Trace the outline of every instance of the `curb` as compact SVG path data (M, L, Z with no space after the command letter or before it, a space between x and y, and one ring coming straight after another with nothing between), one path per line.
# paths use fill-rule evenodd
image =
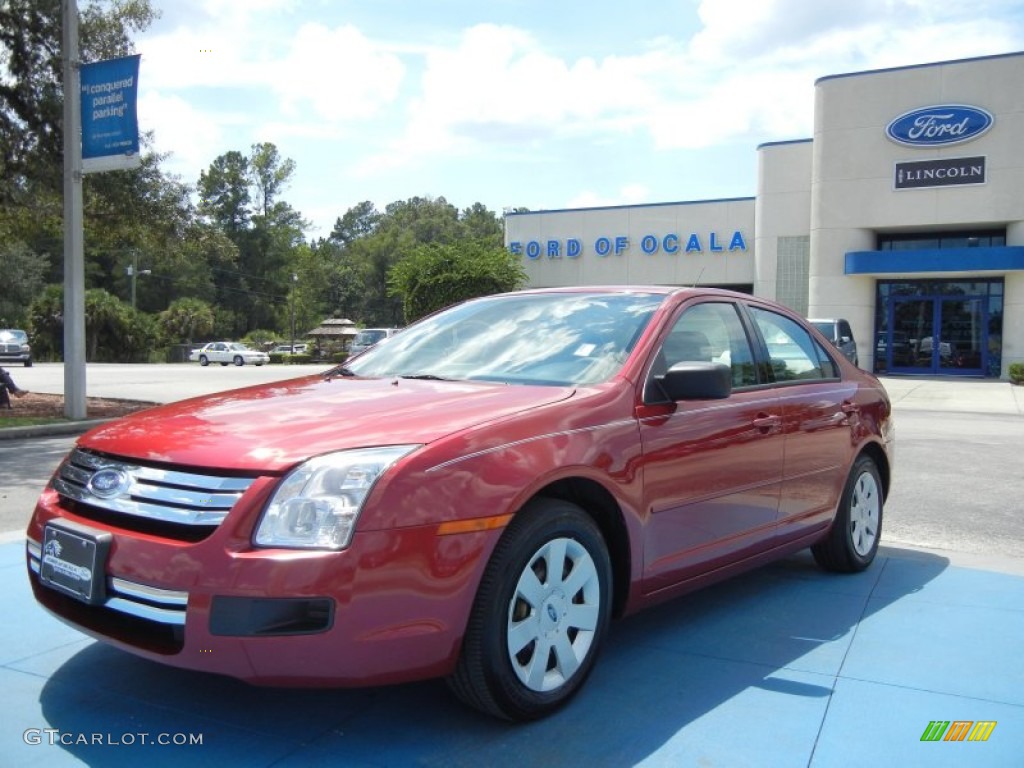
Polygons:
M113 420L105 417L105 419L98 419L39 425L0 428L0 440L58 436L77 435L82 434L92 428Z

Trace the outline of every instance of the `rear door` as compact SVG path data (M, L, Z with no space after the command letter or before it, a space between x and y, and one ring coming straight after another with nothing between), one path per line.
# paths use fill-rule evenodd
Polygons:
M779 511L779 543L798 538L830 523L845 481L846 469L852 460L853 439L852 428L858 417L855 405L856 383L842 380L839 368L829 353L804 327L788 316L764 307L750 306L750 314L767 350L772 375L778 389L784 422L785 440L784 476Z
M729 301L705 301L686 306L662 341L649 369L639 423L642 444L645 505L649 515L644 537L644 592L652 592L769 548L773 538L783 473L782 407L772 388L763 386L763 375L753 361L750 327L745 324L736 304ZM734 390L728 399L666 403L656 378L675 363L686 360L721 362L731 367Z

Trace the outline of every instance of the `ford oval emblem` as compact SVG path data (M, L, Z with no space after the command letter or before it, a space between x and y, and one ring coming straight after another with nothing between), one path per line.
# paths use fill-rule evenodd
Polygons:
M966 105L949 104L924 107L907 112L892 120L886 128L886 134L893 141L902 145L917 147L935 147L951 145L973 140L988 131L994 123L994 116L982 108Z
M109 468L103 468L94 473L87 482L86 487L91 494L99 498L108 499L112 498L127 490L131 482L130 478L124 470Z

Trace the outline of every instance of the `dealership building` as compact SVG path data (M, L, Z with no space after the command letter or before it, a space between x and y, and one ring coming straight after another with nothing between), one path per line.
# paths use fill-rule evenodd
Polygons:
M522 257L531 287L632 284L706 285L731 288L778 301L811 318L847 318L856 337L860 366L878 372L1006 377L1009 364L1024 361L1024 87L1024 53L1011 54L824 77L816 82L814 132L811 139L766 143L757 148L758 176L756 197L518 213L506 215L506 247Z

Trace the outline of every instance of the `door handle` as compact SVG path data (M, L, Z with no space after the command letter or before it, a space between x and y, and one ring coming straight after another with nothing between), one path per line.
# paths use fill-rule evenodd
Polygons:
M777 415L759 414L753 421L754 427L760 430L764 433L775 430L781 423L781 417Z

